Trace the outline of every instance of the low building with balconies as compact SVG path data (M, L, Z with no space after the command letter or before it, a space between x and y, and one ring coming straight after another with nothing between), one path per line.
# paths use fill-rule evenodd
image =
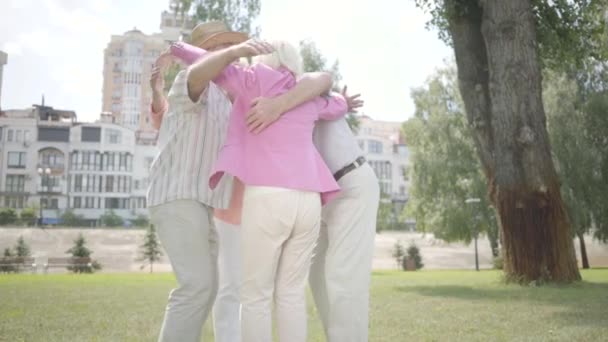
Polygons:
M148 184L148 170L157 152L155 144L156 133L139 134L115 123L103 120L96 123L77 123L75 112L59 110L43 105L24 110L0 111L0 206L20 210L27 207L37 208L44 224L60 224L62 214L69 210L83 217L88 226L97 226L103 214L111 210L123 218L127 223L139 215L148 215L145 197Z

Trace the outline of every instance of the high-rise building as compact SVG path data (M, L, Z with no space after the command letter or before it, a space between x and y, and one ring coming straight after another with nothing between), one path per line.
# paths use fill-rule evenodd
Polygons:
M160 35L147 35L134 28L123 35L112 36L109 44L105 51L104 66L103 100L102 111L111 113L116 123L133 130L152 130L151 124L146 114L151 97L151 92L148 81L150 77L154 61L167 45Z
M2 51L0 51L0 109L1 107L2 92L3 72L3 68L7 63L7 54Z
M183 36L187 36L195 23L190 19L185 21L175 14L166 11L161 14L161 32L148 35L135 28L122 35L113 35L104 53L104 72L102 111L111 114L113 122L135 131L151 131L152 127L147 114L151 96L151 92L148 81L150 77L154 62L161 52L167 48L170 42L177 41Z

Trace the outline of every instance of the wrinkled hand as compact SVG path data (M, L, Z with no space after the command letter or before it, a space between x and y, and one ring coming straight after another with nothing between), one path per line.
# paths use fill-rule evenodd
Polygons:
M271 44L266 41L258 39L250 39L246 41L235 46L234 47L238 57L241 58L251 57L273 53L275 50Z
M167 68L171 63L173 58L169 50L166 50L158 57L154 64L151 75L150 80L150 85L153 91L157 92L162 93L164 89L164 73Z
M280 101L276 98L269 98L259 97L252 100L251 104L251 108L247 114L247 124L249 131L255 134L259 133L269 126L281 116L282 112Z
M360 99L361 94L356 94L352 96L349 96L347 92L347 86L344 86L344 87L341 93L347 102L348 112L354 113L358 113L356 111L364 105L364 101Z

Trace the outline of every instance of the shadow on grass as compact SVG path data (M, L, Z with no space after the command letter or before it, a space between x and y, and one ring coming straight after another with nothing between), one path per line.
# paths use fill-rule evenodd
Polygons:
M608 284L583 281L572 285L532 287L524 287L516 285L495 285L474 287L470 286L447 285L425 286L400 286L395 289L400 292L414 293L428 297L443 297L447 299L455 299L471 301L492 303L501 302L530 302L534 305L541 305L561 309L551 313L551 318L568 325L592 325L604 328L608 327L608 317L607 313L608 301Z

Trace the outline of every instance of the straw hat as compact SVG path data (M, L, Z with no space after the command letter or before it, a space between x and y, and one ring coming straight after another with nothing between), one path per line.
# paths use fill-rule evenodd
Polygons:
M197 25L193 30L191 34L191 44L204 49L210 49L219 45L230 44L239 44L249 39L247 34L244 33L231 31L222 21L211 21Z

